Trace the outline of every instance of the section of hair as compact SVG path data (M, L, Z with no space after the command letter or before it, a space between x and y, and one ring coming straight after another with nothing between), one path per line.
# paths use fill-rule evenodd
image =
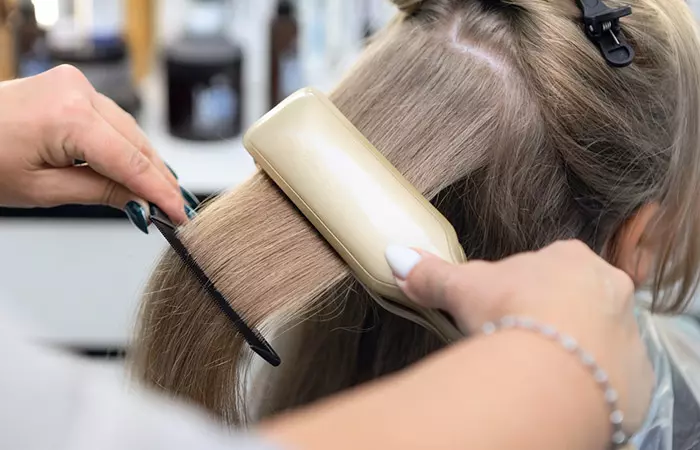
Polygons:
M327 288L347 276L347 270L324 241L315 234L292 206L266 177L258 174L238 189L209 204L195 221L182 231L181 238L194 257L239 314L265 334L278 329L277 325L293 322L295 317L310 315L323 305L312 301ZM229 421L239 422L236 411L243 410L244 387L240 382L242 375L238 361L251 357L243 353L245 344L231 323L220 311L174 254L169 251L158 266L149 286L142 313L142 333L138 340L136 362L142 373L151 383L170 392L177 392L221 414Z
M634 15L624 19L623 28L638 55L632 67L612 70L580 28L580 10L570 1L520 0L516 2L423 0L411 14L404 14L375 39L363 57L332 94L332 101L389 160L446 215L455 227L468 257L491 260L542 247L558 239L579 238L610 259L615 259L614 233L644 203L660 202L659 214L647 238L658 247L660 257L655 279L657 305L677 311L697 285L699 224L694 193L699 190L700 94L700 42L693 17L681 0L633 0ZM171 251L166 253L155 271L143 303L134 360L135 374L143 381L209 409L228 423L239 424L310 402L362 382L401 369L442 346L430 333L377 307L352 278L345 265L267 177L259 173L243 185L209 204L197 219L182 230L182 241L237 311L284 346L282 367L269 371L250 371L251 355L237 333ZM246 405L253 385L257 408ZM676 287L660 297L661 288L674 281Z

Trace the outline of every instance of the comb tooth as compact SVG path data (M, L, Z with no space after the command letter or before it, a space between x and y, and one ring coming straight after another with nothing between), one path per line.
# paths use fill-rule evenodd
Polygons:
M255 345L250 345L251 350L263 358L263 359L274 367L278 367L281 363L281 358L269 344L262 347ZM267 343L261 335L261 343L266 344ZM255 333L259 334L258 330L252 329Z
M280 366L281 361L280 357L257 329L248 326L246 322L242 319L228 303L223 295L216 288L212 281L208 278L204 272L197 264L194 259L176 236L176 230L156 215L153 220L156 226L183 263L187 266L189 270L198 280L202 287L216 303L219 308L229 319L237 330L244 338L253 352L257 354L274 367Z

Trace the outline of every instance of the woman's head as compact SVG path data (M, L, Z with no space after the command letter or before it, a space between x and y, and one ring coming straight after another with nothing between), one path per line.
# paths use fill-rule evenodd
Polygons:
M641 281L653 280L659 308L678 310L694 289L698 269L698 213L693 194L700 188L700 38L691 14L681 0L632 0L633 15L622 20L622 29L638 55L632 65L621 70L608 67L596 46L584 34L576 0L395 0L404 13L372 42L360 61L330 96L338 108L454 224L468 258L495 259L538 248L559 239L578 238ZM229 301L250 323L279 338L284 364L270 375L254 380L258 417L302 404L403 367L443 345L426 330L378 308L351 276L344 264L266 176L258 174L241 186L211 202L180 234L186 246ZM250 356L240 337L173 253L167 252L153 275L144 303L135 360L138 375L157 386L210 408L231 423L248 419L246 375ZM660 295L665 283L674 283Z

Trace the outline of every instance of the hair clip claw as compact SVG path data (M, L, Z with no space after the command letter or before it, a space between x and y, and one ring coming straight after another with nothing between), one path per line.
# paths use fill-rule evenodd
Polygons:
M598 45L608 64L614 67L626 67L633 61L635 54L634 49L628 44L624 35L621 30L619 19L632 14L631 6L625 6L617 8L610 8L601 0L576 0L583 13L583 17L586 33L592 41Z

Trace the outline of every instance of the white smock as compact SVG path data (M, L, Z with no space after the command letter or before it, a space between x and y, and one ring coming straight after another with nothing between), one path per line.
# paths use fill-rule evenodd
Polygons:
M247 435L237 435L216 426L214 421L197 411L133 388L128 389L104 367L41 346L22 338L24 334L0 310L0 449L15 450L157 450L280 450Z

